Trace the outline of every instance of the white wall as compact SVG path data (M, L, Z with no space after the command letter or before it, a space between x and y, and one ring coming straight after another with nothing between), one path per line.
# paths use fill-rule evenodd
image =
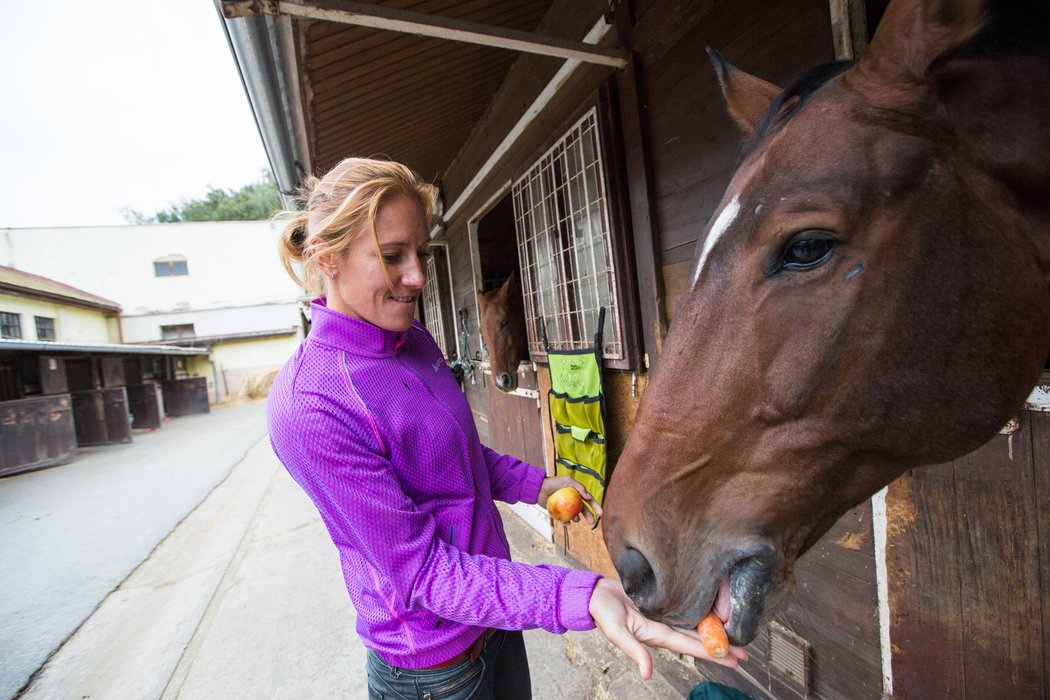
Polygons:
M287 276L278 259L278 227L268 222L206 222L75 228L0 229L0 264L53 279L119 303L122 308L120 323L124 343L161 341L160 326L193 324L196 337L285 330L300 326L299 300L306 298L303 291ZM214 374L221 371L224 385L234 394L245 377L280 367L292 353L301 338L301 332L295 335L220 343L213 347L210 360L197 362L195 371L207 376L212 400L225 394L225 387L214 387ZM155 277L153 260L174 255L186 258L189 275L172 277Z
M36 333L35 316L54 319L56 340L103 343L117 342L117 338L113 337L110 326L103 312L65 305L59 303L25 298L0 292L0 312L19 314L23 340L39 340Z
M76 228L0 229L0 264L54 279L119 303L125 316L294 302L302 292L283 271L277 256L278 227L266 221L260 222L212 222ZM185 256L190 274L176 277L154 277L153 260L174 254ZM298 322L297 314L287 325Z
M122 329L125 342L147 342L161 339L160 326L193 324L195 333L199 337L262 331L280 330L300 326L300 319L297 302L293 302L213 309L193 309L176 313L159 313L136 316L122 315Z

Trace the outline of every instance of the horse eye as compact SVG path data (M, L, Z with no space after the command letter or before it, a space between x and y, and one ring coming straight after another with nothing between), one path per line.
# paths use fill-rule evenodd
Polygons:
M815 268L827 260L837 245L837 241L833 239L824 237L808 237L793 240L784 251L781 261L781 269L798 271Z
M502 329L508 326L509 324L509 319L502 319L499 324L499 328Z

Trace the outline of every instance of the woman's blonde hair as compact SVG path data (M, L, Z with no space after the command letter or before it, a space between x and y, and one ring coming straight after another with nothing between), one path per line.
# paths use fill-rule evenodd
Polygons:
M401 194L413 197L421 204L428 227L431 219L436 188L420 179L410 168L392 161L351 157L343 160L321 178L309 177L298 192L299 209L281 212L275 217L283 223L279 252L282 264L289 275L301 286L311 293L322 296L325 292L325 277L318 263L327 256L338 260L359 236L369 232L379 253L379 242L375 224L380 206L391 196ZM302 277L293 269L293 262L302 266Z

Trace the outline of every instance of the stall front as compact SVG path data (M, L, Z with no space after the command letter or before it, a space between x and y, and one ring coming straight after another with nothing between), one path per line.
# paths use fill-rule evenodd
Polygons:
M79 447L132 442L133 429L159 429L165 416L209 411L207 390L202 377L188 376L186 361L207 356L207 348L184 348L156 345L109 344L1 339L0 344L0 476L67 463L75 460Z

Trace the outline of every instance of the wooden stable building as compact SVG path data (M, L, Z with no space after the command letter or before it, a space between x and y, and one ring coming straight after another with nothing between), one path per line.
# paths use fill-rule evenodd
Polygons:
M537 323L542 316L557 348L585 348L594 334L598 306L607 308L603 352L611 476L652 370L659 367L661 347L705 225L721 197L739 154L740 138L728 116L705 47L711 46L748 72L782 85L812 65L861 55L886 5L883 0L464 0L397 0L369 3L346 0L217 0L279 187L290 195L307 174L322 174L344 157L380 155L404 162L440 186L439 220L432 233L437 248L421 315L451 361L465 370L464 388L486 443L550 468L552 456L545 399L550 382ZM756 697L903 698L1050 697L1050 429L1045 391L1037 391L1014 425L980 451L958 461L908 474L846 516L798 563L795 601L763 628L739 673L704 664L699 671ZM532 361L521 365L518 391L504 395L489 380L478 331L477 291L492 289L514 272L523 281ZM542 510L526 508L523 514L586 567L614 576L599 533L577 525L552 529Z
M82 447L132 442L134 429L160 429L164 417L209 412L209 401L203 377L188 377L187 361L207 357L207 348L120 343L120 306L115 302L45 277L0 265L0 476L73 462Z

